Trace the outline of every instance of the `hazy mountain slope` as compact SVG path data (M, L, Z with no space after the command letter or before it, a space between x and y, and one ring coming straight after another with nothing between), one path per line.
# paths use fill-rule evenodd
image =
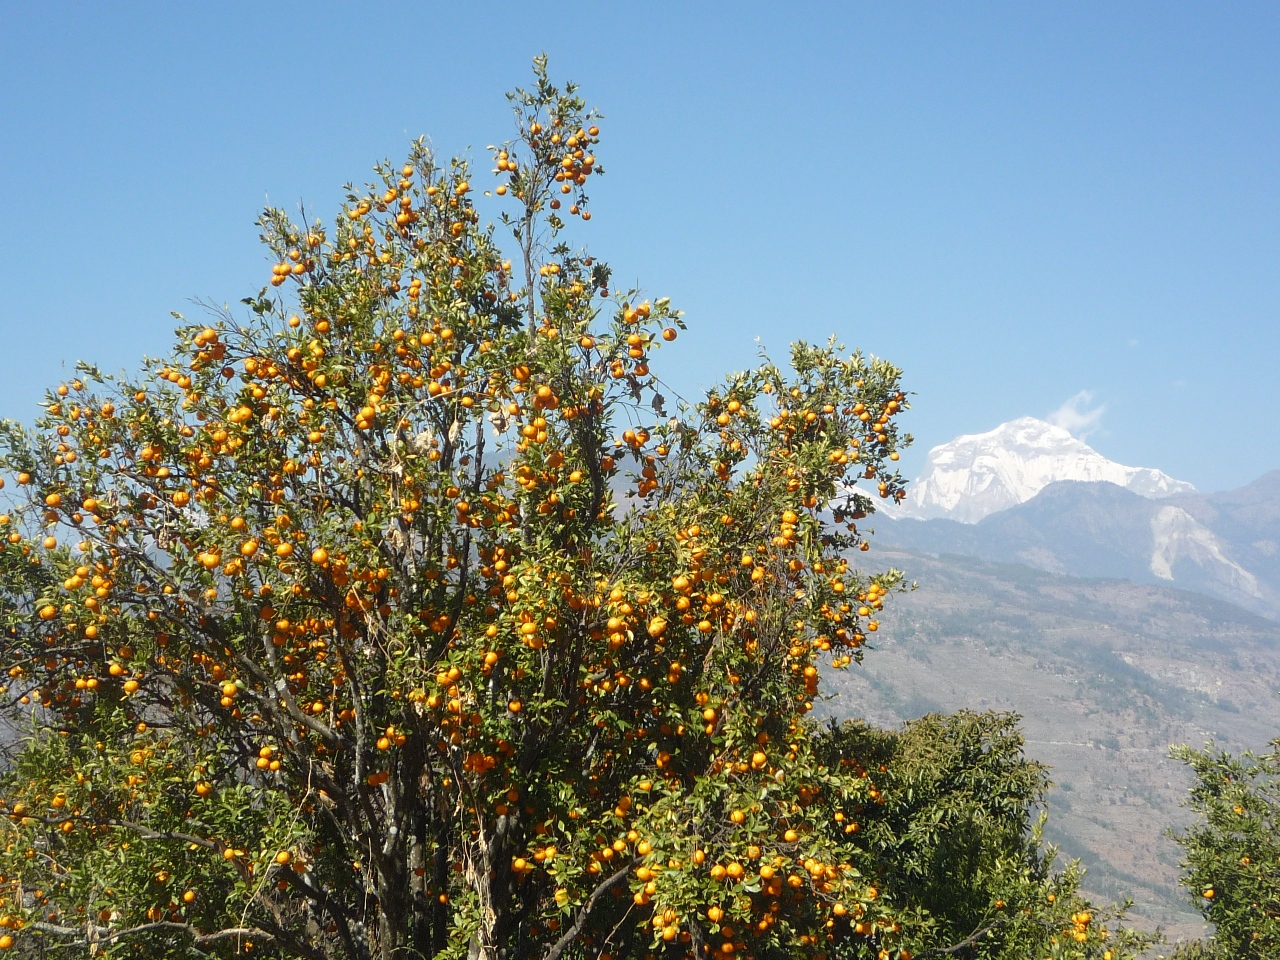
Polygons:
M1134 895L1143 917L1187 934L1199 930L1198 919L1176 887L1178 849L1163 837L1165 829L1184 820L1180 804L1188 782L1181 767L1164 759L1169 744L1214 739L1225 746L1258 748L1280 733L1280 626L1228 604L1166 587L1109 580L1079 580L1017 566L951 556L939 558L878 548L870 556L903 569L921 585L917 592L893 598L866 664L830 675L835 697L824 706L827 711L890 723L932 710L997 709L1022 713L1033 756L1052 765L1057 784L1050 798L1053 837L1092 866L1088 887L1100 896Z
M919 519L944 518L970 523L1033 498L1048 484L1058 481L1110 482L1146 497L1158 498L1195 490L1191 485L1174 479L1155 469L1124 466L1109 460L1063 428L1029 416L1003 424L988 433L962 436L930 450L923 473L909 489L907 500L892 510L896 516Z
M1280 470L1276 470L1239 489L1222 493L1179 495L1170 499L1169 503L1180 507L1226 542L1241 565L1256 575L1264 594L1270 593L1276 605L1280 604L1280 560Z
M1055 573L1150 580L1150 519L1159 505L1111 483L1060 482L1049 485L1030 501L988 516L974 525L945 520L882 522L875 527L881 541L926 552L966 554L1000 562L1023 563Z
M881 542L930 553L958 553L1001 562L1022 563L1052 572L1091 577L1111 577L1151 583L1171 583L1224 599L1260 614L1280 619L1280 549L1268 553L1280 539L1280 489L1280 482L1266 482L1227 494L1174 496L1157 502L1109 483L1058 482L1048 485L1030 500L967 525L945 520L882 520L875 526Z

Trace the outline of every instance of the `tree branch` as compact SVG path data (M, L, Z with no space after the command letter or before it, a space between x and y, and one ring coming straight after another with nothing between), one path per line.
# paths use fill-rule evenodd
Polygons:
M578 911L573 924L559 939L544 956L544 960L558 960L567 947L574 941L581 932L589 916L603 895L626 878L638 859L634 857L599 885L588 900Z
M168 931L191 934L194 944L210 944L224 939L255 937L265 941L276 942L277 938L269 932L257 927L236 927L203 934L190 924L173 921L158 921L120 930L89 924L82 928L62 926L45 922L33 922L29 928L40 932L62 937L77 936L83 933L85 939L68 942L65 946L87 946L91 944L100 944L153 931Z
M951 955L969 947L975 946L982 937L1008 922L1008 918L1001 917L990 923L977 929L963 940L948 947L931 948L917 955L920 960L932 956L938 956Z

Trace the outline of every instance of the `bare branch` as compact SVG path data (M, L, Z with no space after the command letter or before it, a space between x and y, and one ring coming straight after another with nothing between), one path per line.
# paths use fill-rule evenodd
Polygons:
M615 886L626 879L631 869L638 860L634 857L599 885L585 904L579 908L572 925L551 948L544 956L544 960L557 960L571 943L576 939L583 929L588 918L602 896Z
M1001 917L985 926L981 926L960 942L947 947L932 948L917 955L921 959L933 956L941 956L955 954L969 947L976 945L981 938L1009 921L1007 917Z
M203 934L190 924L173 921L157 921L123 929L113 929L109 927L87 924L83 928L63 926L45 922L31 923L30 929L60 937L73 937L83 935L84 939L67 942L63 946L86 946L119 940L154 931L166 931L189 934L195 944L209 944L228 939L253 937L266 942L276 942L277 938L269 932L257 927L234 927Z

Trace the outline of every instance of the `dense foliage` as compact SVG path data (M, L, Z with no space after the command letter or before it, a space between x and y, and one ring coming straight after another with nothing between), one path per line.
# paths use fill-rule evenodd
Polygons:
M1183 882L1214 929L1213 940L1184 950L1181 956L1280 958L1280 740L1273 741L1269 752L1259 755L1248 753L1237 756L1211 749L1178 748L1173 755L1189 765L1195 777L1188 804L1198 817L1190 828L1173 836L1183 846L1185 875Z
M1016 715L962 712L951 716L928 715L891 732L854 721L823 732L820 750L831 764L872 774L877 780L876 802L859 811L857 823L847 825L851 858L895 897L907 947L918 957L944 954L968 958L1119 957L1138 951L1150 941L1121 926L1122 909L1097 910L1079 891L1082 873L1074 862L1056 871L1053 850L1041 844L1042 815L1036 816L1049 785L1046 767L1027 759ZM858 955L855 944L841 945L835 955Z

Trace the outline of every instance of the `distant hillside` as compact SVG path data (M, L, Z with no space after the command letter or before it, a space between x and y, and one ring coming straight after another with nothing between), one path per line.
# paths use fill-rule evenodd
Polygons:
M1167 502L1186 511L1194 520L1210 530L1228 546L1232 556L1246 569L1256 576L1273 610L1280 609L1280 470L1273 470L1245 487L1223 493L1178 495Z
M1050 837L1090 867L1087 886L1100 897L1134 896L1141 916L1185 935L1199 933L1200 921L1176 885L1178 852L1163 831L1185 819L1180 805L1189 782L1181 767L1164 758L1171 743L1215 741L1229 748L1259 748L1280 733L1280 625L1227 603L1165 586L1105 579L1077 579L1020 566L876 547L870 556L880 564L898 566L921 585L914 593L893 597L865 665L830 675L834 697L823 706L830 713L892 723L935 710L996 709L1022 713L1031 755L1053 766ZM1092 520L1078 514L1078 528L1101 524L1084 542L1109 544L1097 567L1122 573L1142 555L1129 552L1125 534L1106 538L1116 528L1108 517L1123 490L1083 484L1097 500ZM1043 528L1044 544L1064 565L1084 566L1095 555L1074 556L1069 522L1059 533ZM1212 509L1247 511L1251 502L1221 505L1205 498ZM1002 514L967 529L978 530Z
M1179 493L1156 501L1111 483L1062 481L1049 484L1028 501L991 514L972 525L945 519L922 520L875 518L878 543L934 554L957 553L995 561L1024 564L1055 573L1171 584L1215 596L1274 619L1280 619L1280 471L1276 471L1239 490L1218 494Z

